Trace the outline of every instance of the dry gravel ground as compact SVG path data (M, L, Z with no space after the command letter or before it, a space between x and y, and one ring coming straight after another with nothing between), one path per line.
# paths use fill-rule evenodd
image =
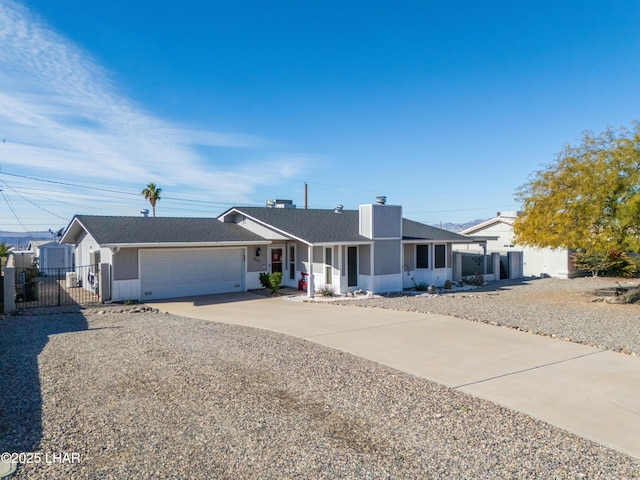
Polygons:
M9 316L0 322L0 451L38 453L41 462L20 464L15 479L91 478L119 479L162 478L224 479L343 478L374 479L465 478L640 478L640 461L520 414L468 395L311 342L266 331L185 318L149 311L137 313L109 308L35 315ZM476 292L481 297L459 297L460 302L475 298L480 312L484 303L496 304L488 292ZM50 463L59 452L80 455L79 463ZM497 299L507 298L521 287L498 291ZM455 303L455 299L434 298L438 301Z

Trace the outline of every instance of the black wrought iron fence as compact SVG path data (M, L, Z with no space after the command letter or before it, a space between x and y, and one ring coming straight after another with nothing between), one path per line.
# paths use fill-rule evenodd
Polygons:
M65 268L15 268L15 294L16 308L29 308L54 306L80 304L80 305L100 303L98 265L90 265Z

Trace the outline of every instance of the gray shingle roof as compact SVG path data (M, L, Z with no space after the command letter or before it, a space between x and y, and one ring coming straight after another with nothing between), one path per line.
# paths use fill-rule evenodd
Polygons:
M256 207L235 207L236 210L250 217L273 227L289 235L310 243L328 243L333 242L337 243L348 242L370 242L367 238L359 235L359 211L345 210L341 213L336 213L332 210L318 209L278 208Z
M121 244L185 243L206 243L247 242L260 241L265 239L236 224L226 224L214 218L143 217L101 216L78 215L74 216L100 245Z
M340 213L336 213L332 210L318 209L278 208L256 207L235 207L229 210L235 210L245 215L309 243L321 243L370 242L369 238L359 235L359 212L355 210L344 210ZM458 234L407 219L403 219L403 239L419 241L470 242L469 238Z
M450 242L457 243L467 243L473 240L462 235L407 219L403 219L403 240L429 240Z

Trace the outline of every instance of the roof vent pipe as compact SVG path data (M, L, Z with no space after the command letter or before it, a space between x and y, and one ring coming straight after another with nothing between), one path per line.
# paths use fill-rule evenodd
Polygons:
M140 214L144 217L148 217L149 213L149 210L147 209L142 209L141 211L140 209Z
M377 196L376 199L376 203L380 205L385 205L386 203L387 197L385 196Z
M334 212L335 213L342 213L343 211L343 205L341 204L339 204L335 207Z

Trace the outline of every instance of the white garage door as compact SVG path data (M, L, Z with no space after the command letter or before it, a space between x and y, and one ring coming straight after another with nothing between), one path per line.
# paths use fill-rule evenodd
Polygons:
M244 249L238 248L195 248L191 249L158 249L140 250L140 276L142 301L154 299L242 291L244 287Z

